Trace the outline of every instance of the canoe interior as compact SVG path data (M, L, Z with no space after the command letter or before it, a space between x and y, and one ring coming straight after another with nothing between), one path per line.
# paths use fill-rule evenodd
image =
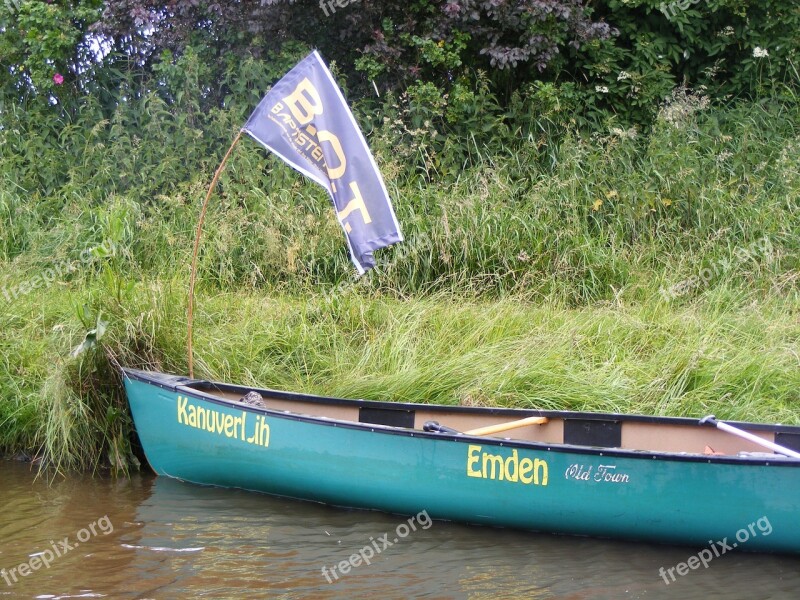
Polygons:
M672 454L740 456L750 453L759 458L770 456L785 458L761 446L708 426L701 426L696 419L613 414L449 406L339 399L201 381L188 380L177 389L190 390L218 401L236 403L252 389L262 396L267 410L344 422L386 426L409 430L421 430L427 421L434 421L460 432L501 424L533 416L547 417L547 423L515 428L484 436L524 442L559 444ZM800 451L800 427L746 423L734 423L740 428L766 440Z

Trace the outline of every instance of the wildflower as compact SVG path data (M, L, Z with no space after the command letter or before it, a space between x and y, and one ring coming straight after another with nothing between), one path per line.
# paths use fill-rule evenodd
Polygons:
M729 158L733 156L733 153L728 151L722 151L717 155L716 160L717 164L722 163L728 159Z
M668 198L663 198L662 200L662 204L665 206L671 206L672 202L672 200Z
M60 85L64 83L64 78L60 73L56 73L53 77L53 81L56 85Z
M595 88L596 92L606 94L610 91L609 90L607 86L602 86L596 85Z
M617 81L619 81L626 80L631 78L631 74L623 70L618 74Z
M734 35L735 32L733 27L731 26L726 26L722 31L722 35L729 36Z
M769 56L768 51L766 48L761 48L757 46L753 51L753 57L758 58L762 58L767 57Z
M592 210L594 211L598 211L603 204L603 201L600 199L596 199L593 204L592 206Z
M618 196L618 192L615 190L611 190L606 193L606 198L608 199L617 198Z

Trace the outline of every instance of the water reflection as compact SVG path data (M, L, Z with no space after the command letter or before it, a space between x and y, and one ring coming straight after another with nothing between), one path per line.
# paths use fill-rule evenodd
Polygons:
M34 480L26 464L0 462L2 513L0 520L0 567L8 571L61 539L75 540L77 532L107 515L114 529L106 535L99 531L70 552L9 585L0 578L0 598L195 598L363 598L508 598L561 599L680 598L684 599L779 598L794 599L800 596L800 558L730 553L666 586L657 571L685 560L700 549L653 546L544 535L435 522L427 530L419 527L400 540L397 525L408 522L406 517L338 509L233 490L200 487L142 475L126 481L75 477L50 484ZM342 573L341 563L367 547L380 548L369 561ZM322 568L338 567L330 585L323 574ZM388 547L378 540L387 533Z

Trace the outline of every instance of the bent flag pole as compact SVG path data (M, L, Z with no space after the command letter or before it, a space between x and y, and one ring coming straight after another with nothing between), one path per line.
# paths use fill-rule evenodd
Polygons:
M192 327L196 267L201 231L209 199L228 158L244 131L288 164L325 188L331 197L337 218L345 233L352 261L360 275L375 265L373 251L404 240L384 183L364 137L357 124L329 70L317 52L313 51L278 81L260 102L232 143L214 175L201 210L194 244L188 303L188 376L193 377Z
M334 79L318 53L314 51L284 76L261 101L242 130L295 168L325 188L331 197L338 220L344 230L354 264L360 275L375 265L373 251L403 240L384 182L365 140Z

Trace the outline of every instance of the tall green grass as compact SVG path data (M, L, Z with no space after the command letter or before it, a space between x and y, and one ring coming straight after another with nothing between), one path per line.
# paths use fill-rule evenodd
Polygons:
M514 296L492 301L440 294L406 300L350 294L331 301L321 296L263 295L252 292L233 291L200 294L195 329L196 375L248 384L347 397L450 404L627 412L698 417L711 412L728 419L800 423L797 302L779 297L734 307L707 302L677 308L661 303L625 303L569 308L553 303L527 303ZM48 463L63 468L102 464L122 466L129 453L130 424L114 367L119 364L185 374L185 287L166 280L138 284L121 305L109 300L109 290L96 284L38 294L26 302L27 318L11 330L9 312L2 315L3 331L14 331L3 347L0 444L9 451L35 450ZM73 359L69 354L85 332L67 307L79 301L101 311L111 326L95 348ZM11 359L27 352L24 366Z
M650 413L800 423L800 300L799 287L800 111L796 105L766 101L663 117L648 135L612 130L587 136L575 130L537 145L523 141L504 150L475 148L473 164L455 177L431 181L408 172L379 141L375 147L407 242L379 253L379 267L355 282L341 235L323 192L253 145L241 144L229 165L207 221L201 255L195 348L199 376L327 394L391 400ZM155 109L142 123L77 124L56 140L39 139L31 129L31 156L0 155L0 451L25 452L60 471L109 465L122 470L132 465L130 419L116 368L119 364L185 373L186 282L196 214L216 158L200 137L179 162L170 132L189 134ZM30 292L3 295L60 264L77 267ZM75 357L71 355L100 321L109 325L104 334ZM231 131L232 116L219 114L219 131ZM176 178L167 186L162 168L175 170ZM103 244L115 251L80 254ZM61 160L61 180L52 170Z

